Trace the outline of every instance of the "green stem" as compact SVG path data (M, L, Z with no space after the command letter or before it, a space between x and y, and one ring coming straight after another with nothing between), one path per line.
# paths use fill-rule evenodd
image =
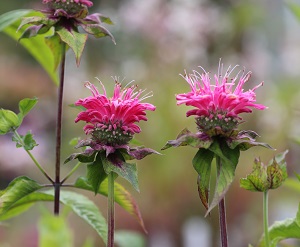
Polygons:
M66 180L72 175L73 175L74 172L78 169L81 164L81 162L78 162L74 167L69 173L70 174L67 174L65 178L62 180L60 184L63 185Z
M265 246L268 247L270 246L270 241L268 227L269 229L268 218L268 190L263 192L263 214L264 228L265 242Z
M60 80L58 92L58 99L57 112L56 133L56 152L55 173L55 182L54 186L55 191L54 200L54 213L55 215L59 215L60 192L60 184L61 186L60 177L60 169L61 147L62 125L63 100L64 79L65 69L66 45L63 41L62 44L62 57L60 67Z
M114 173L112 172L111 171L108 175L108 237L107 246L109 247L113 247L114 245L114 234L115 224L114 205Z
M221 246L223 247L227 247L228 245L227 229L226 216L225 199L224 197L219 203L219 222L220 230ZM220 158L217 155L216 159L217 169L218 173L220 170L221 164L222 166ZM219 177L219 174L218 175Z
M52 179L43 168L35 158L32 153L28 150L26 150L24 146L25 146L25 145L21 137L17 131L18 130L15 130L13 131L16 137L17 137L19 142L20 142L24 149L30 157L34 163L37 167L48 180L53 184L54 184L54 181Z

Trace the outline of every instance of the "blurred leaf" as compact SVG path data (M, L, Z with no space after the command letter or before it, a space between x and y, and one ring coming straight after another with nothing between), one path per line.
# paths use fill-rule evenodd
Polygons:
M115 182L114 187L114 196L115 202L119 204L122 207L129 213L136 217L136 218L146 233L146 231L145 226L138 206L136 202L130 193L121 185ZM89 184L87 178L81 177L80 177L76 180L75 185L75 187L95 192L94 191L93 187ZM105 195L103 196L108 196L108 179L106 178L100 185L98 192L100 194Z
M88 238L85 242L83 246L81 247L93 247L94 245L94 243L92 239L90 238Z
M29 113L36 104L38 100L37 98L24 98L26 99L22 99L19 103L19 109L20 113L19 114L21 115L22 119Z
M146 246L146 242L144 237L140 234L136 232L130 231L125 231L121 230L123 231L116 231L115 234L115 243L120 247L144 247Z
M60 27L56 31L62 41L66 43L73 51L75 55L76 59L76 63L78 67L79 66L81 57L83 52L88 35L77 32L75 30L71 29L72 30L67 30L66 28Z
M282 221L278 221L274 223L270 228L269 226L269 232L270 240L271 242L270 247L276 247L278 242L285 239L291 238L295 238L300 239L300 205L299 203L298 210L298 211L295 219L287 219ZM263 235L258 245L260 247L266 247L265 244L264 236Z
M70 247L74 246L73 243L73 237L64 217L60 216L55 216L47 212L48 213L43 213L43 214L38 224L39 238L39 247Z
M27 177L23 176L15 179L11 182L5 190L0 191L0 203L1 201L0 208L0 216L2 215L12 207L17 202L31 193L43 187L40 185L35 181Z
M284 186L297 192L300 193L300 182L296 179L291 178L287 178L283 185Z
M22 147L26 150L28 151L33 149L35 146L39 146L38 145L34 139L33 140L33 136L29 130L25 136L21 135L19 135L19 137L14 134L12 138L13 141L16 142L16 147L18 148ZM21 140L19 138L20 136Z
M56 63L53 55L51 50L48 46L45 41L45 37L49 36L52 33L51 30L45 34L40 35L27 39L22 40L20 43L41 65L45 70L56 85L58 84L58 74L56 73L55 66ZM16 41L18 41L25 29L26 28L22 28L18 33L17 31L19 26L21 22L21 17L26 16L44 16L39 12L28 10L16 10L14 11L8 12L0 16L0 31L2 31L8 35Z
M7 211L3 214L0 214L0 222L3 221L4 221L17 216L23 213L28 210L32 205L33 207L33 203L28 203L17 206L13 206Z
M232 149L228 147L226 142L219 141L215 141L208 149L213 152L220 160L220 166L217 161L217 180L213 198L208 210L206 214L207 216L211 210L222 200L234 179L236 167L238 163L240 152L239 148Z
M102 183L105 178L107 178L107 174L104 170L102 162L102 157L101 159L102 154L100 153L98 153L95 161L94 162L87 165L87 178L89 183L92 187L95 194L95 195L98 193L100 184Z
M299 22L300 20L300 5L295 3L289 2L287 2L287 5L288 7L298 20Z
M211 164L214 157L214 153L209 150L201 148L201 150L200 148L192 161L194 169L196 170L199 176L198 177L198 182L197 180L198 186L198 190L200 198L202 202L202 203L206 209L207 210L209 206L209 186L211 171Z
M113 172L117 174L125 179L130 182L131 185L138 191L139 191L138 181L137 174L137 169L136 164L134 164L126 163L121 156L115 153L114 154L110 154L107 158L105 155L101 155L101 159L103 164L103 167L107 175L108 174L112 172Z
M19 127L20 123L20 121L18 117L14 112L9 110L1 109L0 112L0 135L3 135L7 133L13 129Z

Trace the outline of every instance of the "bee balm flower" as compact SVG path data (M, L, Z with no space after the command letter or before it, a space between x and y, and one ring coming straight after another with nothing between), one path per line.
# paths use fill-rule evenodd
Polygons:
M252 108L262 110L266 108L264 105L256 104L256 97L255 90L264 83L261 83L252 89L245 91L243 89L244 84L248 81L251 75L251 72L244 74L238 79L239 73L232 79L229 78L232 72L237 66L233 68L229 67L224 76L219 73L214 76L215 83L211 83L211 79L209 75L205 70L203 74L201 74L195 70L193 74L185 75L184 78L188 83L190 85L191 91L187 93L176 95L177 105L183 104L195 107L195 108L187 112L187 117L192 115L196 116L196 121L200 130L206 131L216 127L220 128L226 132L235 128L242 119L238 114L252 112ZM222 66L223 65L219 66L219 72Z
M84 128L85 134L91 134L95 142L110 146L126 145L132 138L135 133L139 133L141 129L136 123L142 120L146 121L146 110L154 111L156 107L148 103L142 103L141 101L150 95L140 96L145 91L137 90L137 85L122 88L120 83L116 81L113 96L109 98L102 83L103 94L99 93L98 89L91 83L87 82L85 86L92 91L93 96L78 100L74 105L83 106L86 110L78 114L78 115L74 122L84 121L88 124Z

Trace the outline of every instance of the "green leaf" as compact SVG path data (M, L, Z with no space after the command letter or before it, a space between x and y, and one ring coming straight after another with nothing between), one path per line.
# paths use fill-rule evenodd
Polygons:
M211 210L223 199L226 193L234 179L236 167L239 159L240 151L238 147L234 149L229 148L225 141L221 139L214 142L208 149L213 152L216 156L217 160L217 180L213 198L211 204L208 209L206 215L208 215ZM219 160L221 162L218 162L218 158Z
M300 183L297 179L291 178L287 178L284 183L283 186L293 190L296 192L300 193Z
M50 31L45 34L38 35L38 36L27 39L22 40L20 43L41 65L45 70L56 85L58 84L58 75L55 69L55 62L54 57L50 49L45 42L45 37L50 35L51 31ZM2 31L8 35L12 38L17 42L21 36L25 29L26 28L22 28L17 32L19 26L21 22L21 17L26 16L44 16L39 12L28 10L17 10L8 12L0 16L0 31Z
M300 5L295 3L289 2L287 2L287 5L292 12L298 20L299 22L300 20Z
M87 151L89 152L75 153L71 154L65 161L64 164L65 164L75 159L79 159L77 160L82 163L87 163L94 162L95 158L95 157L97 153L96 151L91 151L93 152ZM75 146L77 143L76 141L76 143Z
M26 150L28 151L33 149L35 146L39 146L38 145L34 139L33 140L33 136L29 130L25 136L21 135L19 135L19 137L14 134L12 138L13 141L16 142L16 147L18 148L22 147ZM20 136L21 140L19 138Z
M72 233L67 225L65 217L59 216L55 216L51 214L48 212L46 213L44 212L38 224L39 238L39 247L70 247L74 246L73 243L73 237Z
M116 231L115 234L115 243L120 247L144 247L146 246L146 242L144 237L140 234L136 232L131 231L127 231L121 230L123 231Z
M10 183L6 189L0 192L0 216L10 209L16 203L21 199L35 191L36 191L42 188L42 186L37 183L37 182L27 177L23 176L15 179Z
M16 128L19 127L20 123L20 121L18 117L14 112L9 110L1 109L0 112L0 135L3 135Z
M282 221L278 221L274 223L270 228L269 226L269 235L271 243L270 247L276 247L278 242L285 239L292 238L300 239L300 204L299 204L297 213L296 218L292 219L286 219ZM258 245L260 247L266 247L265 244L264 237L263 235Z
M89 183L93 188L94 193L97 194L100 185L107 176L107 174L104 169L101 156L105 154L99 153L98 154L95 161L94 162L87 165L87 178Z
M73 51L75 55L76 61L77 66L79 66L81 57L83 52L88 35L80 33L72 29L70 30L68 30L62 27L59 27L56 32L60 36L61 40L67 44Z
M19 103L19 109L20 113L19 114L21 117L22 120L33 108L36 104L38 100L37 98L24 98L26 99L22 99Z
M124 178L131 183L132 186L139 192L138 180L137 175L137 169L136 164L132 164L128 163L125 162L123 157L119 157L122 155L113 154L111 154L107 157L107 159L105 155L101 155L101 159L103 164L103 167L107 175L108 173L113 172Z
M13 218L25 212L34 205L32 204L34 203L25 203L24 205L12 206L9 210L2 214L0 214L0 222L3 221Z
M209 188L211 169L211 164L214 157L214 153L209 150L201 148L201 150L200 148L192 161L194 169L197 171L198 175L198 182L197 180L198 186L198 190L201 201L205 208L208 209L209 205Z
M45 38L45 42L52 52L54 59L54 70L56 70L60 62L64 51L60 37L56 34L53 35Z
M107 36L109 36L112 40L115 45L116 43L112 34L104 27L98 24L89 24L85 25L81 25L81 26L87 33L92 34L95 38L99 38Z
M121 185L116 182L115 181L114 188L114 198L115 202L119 204L125 210L136 218L144 230L146 232L144 223L138 206L136 202L130 193ZM78 188L87 190L95 192L93 188L89 183L87 179L88 178L80 177L76 180L75 185L75 187ZM106 196L108 196L108 179L106 178L100 185L99 189L97 193Z
M88 238L85 242L83 246L81 247L94 247L94 243L92 239L90 238Z

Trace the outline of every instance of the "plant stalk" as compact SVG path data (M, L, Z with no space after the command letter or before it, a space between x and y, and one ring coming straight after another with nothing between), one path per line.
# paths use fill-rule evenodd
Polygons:
M59 215L60 192L60 169L61 147L62 125L63 102L64 77L65 71L65 65L66 49L66 45L63 41L62 46L62 57L60 67L60 81L58 91L58 101L57 112L56 133L56 150L55 171L55 181L54 188L55 192L54 199L54 214Z
M226 218L226 217L225 198L225 196L219 203L219 220L220 232L221 246L224 247L228 247L227 227ZM221 164L222 166L220 157L217 156L216 159L217 171L219 172L220 170Z
M270 241L268 227L269 229L268 218L268 190L263 192L263 213L264 229L265 245L267 247L271 246L270 245Z
M112 172L111 171L108 175L108 237L107 246L109 247L113 247L114 245L114 237L115 223L114 204L114 173Z
M62 180L60 184L63 185L66 180L72 175L73 175L74 172L79 168L82 163L80 162L78 162L71 171L67 174L65 178L63 179Z

